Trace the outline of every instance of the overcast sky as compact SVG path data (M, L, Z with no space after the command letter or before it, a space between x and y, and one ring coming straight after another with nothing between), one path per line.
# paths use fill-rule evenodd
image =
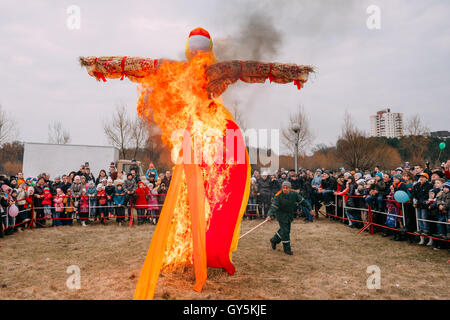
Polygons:
M15 117L20 127L19 140L31 142L47 142L49 122L60 121L69 130L74 144L107 145L102 124L118 103L126 103L132 116L136 111L137 85L128 81L113 80L103 83L92 78L78 65L77 56L123 55L183 59L185 42L190 30L199 26L205 27L217 43L217 49L224 49L223 44L233 46L230 40L237 39L232 52L236 59L253 58L247 48L256 44L249 39L263 30L268 36L257 57L269 61L314 65L318 71L299 92L293 84L236 84L223 95L226 106L237 100L245 115L248 128L279 128L286 122L288 114L302 104L310 120L315 138L314 143L333 144L340 132L345 110L351 113L359 128L369 131L369 115L389 106L393 112L401 112L408 116L417 112L432 130L449 130L450 71L450 1L446 0L322 1L242 1L96 1L16 1L1 0L0 5L0 103L4 109ZM381 30L369 30L366 24L369 14L365 11L370 4L381 8ZM81 10L81 29L70 30L66 24L69 15L66 11L70 5L77 5ZM247 23L250 19L259 21L259 27L252 30ZM230 50L222 55L230 56Z

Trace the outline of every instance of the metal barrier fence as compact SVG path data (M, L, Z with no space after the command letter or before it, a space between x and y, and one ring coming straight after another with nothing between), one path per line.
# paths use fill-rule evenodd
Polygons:
M431 235L419 234L419 221L421 221L449 226L449 222L438 221L419 218L417 208L415 208L416 232L402 231L401 229L406 227L405 203L398 203L397 201L389 199L382 199L383 201L390 202L394 202L396 205L401 206L400 214L396 214L382 211L375 210L367 203L367 208L353 207L347 206L345 197L361 198L366 199L366 197L362 196L336 195L334 203L328 204L335 208L335 213L334 215L327 212L324 214L343 220L362 223L364 225L358 233L359 234L368 228L370 234L374 234L373 229L374 226L383 228L395 231L404 232L411 235L418 236L422 236L446 242L450 242L450 239L435 237ZM401 228L394 228L374 222L373 217L374 212L376 214L381 214L386 216L393 216L402 220L402 224ZM358 220L349 218L345 210L353 210L363 212L367 212L367 219ZM339 197L342 197L342 206L338 205ZM338 214L337 210L341 207L342 209L342 216ZM411 204L409 201L407 204Z
M88 197L88 213L87 217L80 217L80 210L79 206L66 206L62 207L50 206L45 206L35 207L33 202L30 208L19 211L19 214L23 212L31 213L31 218L25 220L16 224L16 217L10 217L7 209L1 217L4 221L3 228L15 228L28 223L28 229L39 223L39 221L45 220L52 220L52 224L58 220L72 220L80 221L82 220L118 218L128 218L130 222L130 228L134 223L134 218L153 218L159 218L160 210L164 204L156 204L152 203L143 205L136 205L132 203L124 206L112 205L91 205ZM348 221L362 223L363 227L359 230L358 234L368 229L369 233L373 234L373 226L398 231L402 230L373 222L373 213L388 216L393 216L402 220L402 228L406 227L406 218L404 204L390 199L383 199L383 201L389 201L393 202L401 207L400 214L396 214L382 211L375 210L367 203L367 208L353 207L347 206L347 201L346 197L361 198L365 200L364 196L335 195L335 202L327 205L335 208L334 214L326 212L321 214ZM444 225L449 226L450 222L445 222L419 218L418 211L415 207L416 232L411 232L405 231L405 233L417 236L423 236L443 241L450 242L450 239L445 239L417 233L419 230L419 221ZM258 217L265 218L267 214L264 209L265 206L258 203L248 203L243 217ZM45 215L38 219L36 210L43 210L48 208L57 210L55 208L64 209L62 213L67 214L71 213L71 217L65 218ZM347 210L354 210L362 213L366 211L367 215L361 215L361 220L350 218ZM109 211L107 216L98 216L96 210L98 208L102 209L113 208L113 210ZM116 209L121 207L128 211L128 215L119 216L115 214ZM134 213L136 209L145 209L145 215ZM342 197L342 205L339 205L339 197ZM158 194L153 197L163 196L166 194ZM342 208L342 212L337 212L339 208ZM65 212L66 209L70 209L70 212ZM300 209L297 214L302 212ZM249 207L255 208L250 210Z

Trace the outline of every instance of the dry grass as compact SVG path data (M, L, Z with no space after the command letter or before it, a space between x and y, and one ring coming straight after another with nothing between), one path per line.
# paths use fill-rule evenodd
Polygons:
M161 275L155 295L155 299L450 299L449 268L448 260L450 256L447 250L434 251L429 248L403 242L394 242L379 236L357 235L355 230L322 218L318 223L306 224L297 219L292 225L291 238L294 256L287 256L278 249L274 251L270 248L268 240L278 228L277 222L270 222L241 240L233 258L237 271L233 277L218 269L208 269L208 279L201 294L193 291L193 271ZM94 225L84 228L79 226L41 229L15 234L0 241L0 299L131 299L150 241L154 226L148 225L130 228L117 226L111 220L107 226ZM378 265L381 270L381 290L369 290L366 286L367 275L366 268L370 265ZM81 290L69 290L66 286L67 275L66 270L69 265L78 265L81 270ZM242 222L242 234L262 220L246 221Z

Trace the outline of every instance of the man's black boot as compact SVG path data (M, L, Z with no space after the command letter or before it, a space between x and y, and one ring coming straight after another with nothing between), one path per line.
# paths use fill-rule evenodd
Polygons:
M271 239L270 240L271 246L273 250L276 250L276 244L277 246L276 242Z

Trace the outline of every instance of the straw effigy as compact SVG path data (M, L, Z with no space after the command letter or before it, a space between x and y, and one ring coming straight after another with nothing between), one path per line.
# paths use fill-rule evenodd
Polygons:
M308 79L309 73L314 72L312 66L301 66L293 64L272 63L268 63L253 61L247 61L234 60L215 63L206 68L206 72L207 84L206 89L211 96L215 97L219 96L226 90L229 85L234 83L238 80L248 83L264 83L268 78L270 82L280 83L282 84L292 82L300 89ZM159 67L166 62L173 62L173 60L163 59L152 59L141 57L113 56L94 57L80 57L79 60L81 65L87 68L88 74L99 80L106 81L106 78L114 79L119 78L123 79L126 75L132 81L139 82L148 75L156 73Z

